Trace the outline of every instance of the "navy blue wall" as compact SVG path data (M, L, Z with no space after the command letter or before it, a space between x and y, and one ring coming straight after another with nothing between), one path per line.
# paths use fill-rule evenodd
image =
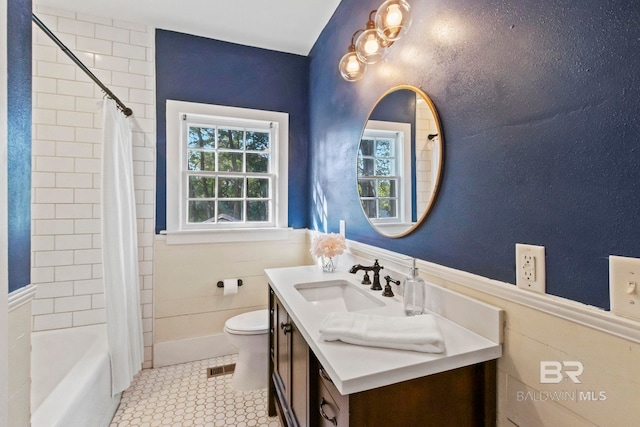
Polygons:
M370 66L364 79L352 84L341 79L336 66L345 52L353 32L365 24L369 11L378 7L380 0L343 0L310 54L310 126L311 192L322 192L323 207L310 206L312 227L337 231L339 219L347 220L347 237L437 263L515 284L514 245L519 242L546 246L547 292L608 309L608 255L640 256L640 152L639 148L640 120L640 9L635 1L619 0L600 2L501 0L410 0L415 15L410 33L391 47L386 63ZM443 124L445 161L442 186L432 213L416 232L397 240L376 235L365 218L358 203L355 181L356 148L366 116L376 99L386 90L401 83L420 87L433 99Z
M7 146L8 158L7 184L8 188L8 267L9 293L30 284L31 234L31 123L31 54L32 50L31 37L31 24L32 4L30 0L9 0L7 7L7 74L8 142Z
M308 184L308 79L309 73L307 57L250 47L157 29L156 34L157 127L157 179L156 234L166 228L166 99L284 112L289 114L289 225L296 228L307 228Z

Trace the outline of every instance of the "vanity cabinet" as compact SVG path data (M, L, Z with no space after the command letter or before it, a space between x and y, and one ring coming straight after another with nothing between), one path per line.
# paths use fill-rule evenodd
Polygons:
M346 395L340 393L275 294L270 288L269 301L271 317L269 346L271 357L269 368L268 408L270 416L278 414L284 426L369 427L383 426L458 427L496 426L496 361L492 360L398 383Z

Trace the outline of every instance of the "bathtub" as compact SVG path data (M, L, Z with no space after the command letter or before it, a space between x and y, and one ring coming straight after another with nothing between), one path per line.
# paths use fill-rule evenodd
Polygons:
M111 382L110 365L107 347L106 324L57 330L36 332L32 333L31 372L31 427L66 427L73 426L94 427L108 426L119 404L121 394L111 397Z

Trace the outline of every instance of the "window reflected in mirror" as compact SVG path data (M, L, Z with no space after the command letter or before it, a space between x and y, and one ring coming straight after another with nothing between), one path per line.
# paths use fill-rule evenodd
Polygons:
M357 154L357 183L360 202L365 216L378 232L389 237L400 237L409 233L424 219L433 205L439 182L442 165L442 139L439 121L434 105L424 92L412 87L402 86L389 91L379 99L369 116L362 134Z

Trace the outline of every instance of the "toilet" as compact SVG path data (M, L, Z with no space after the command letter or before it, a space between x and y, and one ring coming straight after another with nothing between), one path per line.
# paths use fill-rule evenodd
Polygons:
M268 329L269 317L267 309L243 313L228 319L225 324L224 332L230 343L238 349L238 355L232 379L232 387L237 390L246 391L266 388L268 383Z

